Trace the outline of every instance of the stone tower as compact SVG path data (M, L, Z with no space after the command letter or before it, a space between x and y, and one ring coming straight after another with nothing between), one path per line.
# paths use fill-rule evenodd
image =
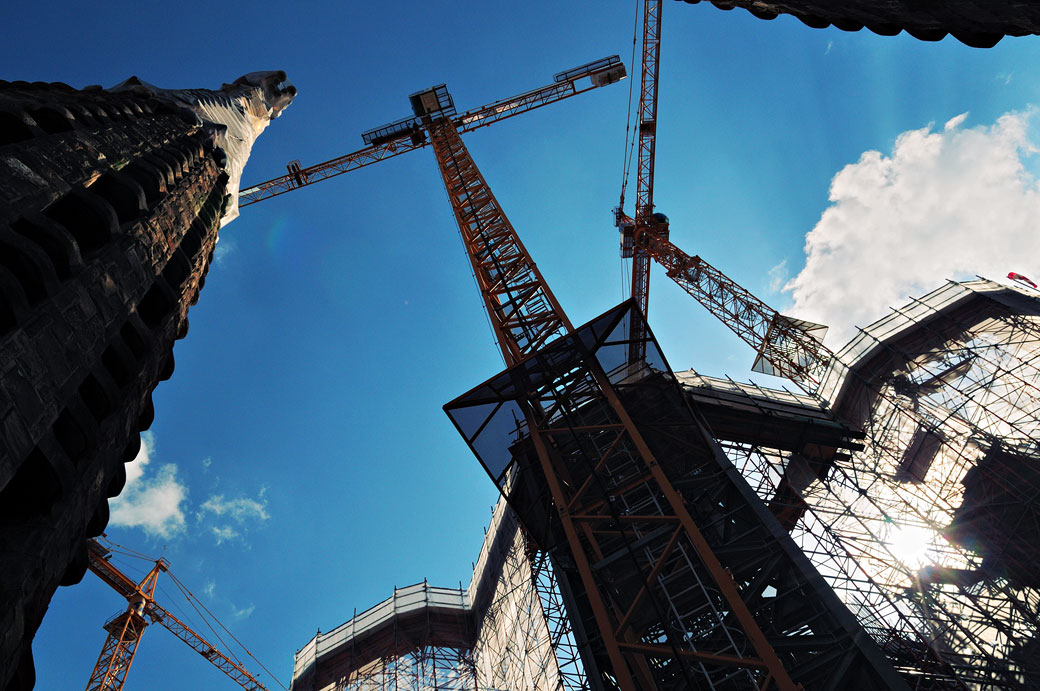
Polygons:
M0 690L19 691L34 686L31 642L57 586L78 583L87 568L86 539L101 533L109 519L108 499L119 494L126 480L125 463L134 459L154 415L150 392L174 371L173 343L188 333L187 309L198 300L221 226L237 215L238 181L255 137L290 103L296 92L281 72L257 72L218 90L165 91L133 78L107 91L95 86L77 90L63 84L0 82Z

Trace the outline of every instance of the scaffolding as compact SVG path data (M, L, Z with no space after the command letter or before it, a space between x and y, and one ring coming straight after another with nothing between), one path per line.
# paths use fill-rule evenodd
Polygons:
M790 532L793 538L905 678L918 688L1034 689L1040 676L1040 580L1037 576L1040 502L1040 305L1036 299L1010 288L982 280L947 284L864 329L840 354L825 378L820 401L808 402L807 410L828 409L863 432L862 448L845 454L818 448L784 449L775 445L722 439L727 454ZM687 376L689 394L703 396L704 385L726 391L727 385ZM776 398L775 393L740 389L749 400Z
M715 444L703 419L688 404L645 324L633 329L632 321L643 319L631 300L551 344L444 407L539 545L553 553L571 595L572 622L588 635L585 666L591 680L605 689L713 688L718 689L766 688L785 683L772 674L768 654L804 688L863 689L906 688L902 681ZM539 436L551 439L554 480L533 447ZM546 412L535 434L521 410L533 400ZM580 554L559 515L578 526ZM632 419L626 422L610 399L612 391ZM637 350L646 355L641 367L634 368L629 354ZM596 369L605 373L611 388L601 385ZM606 594L610 601L597 603L596 594ZM633 334L643 334L641 343L632 343ZM583 560L593 579L581 573ZM591 581L599 593L583 590Z
M446 407L524 523L502 502L496 507L469 589L435 589L419 583L307 645L325 666L395 618L396 637L383 636L379 653L340 668L338 685L294 685L293 689L551 689L589 691L617 688L617 680L570 548L561 534L558 513L533 454L525 420L510 404L512 382L537 383L541 403L568 414L547 425L558 452L571 459L569 483L577 493L584 538L601 550L594 566L629 614L617 627L643 633L620 641L627 654L670 640L673 650L646 656L651 663L635 671L638 688L687 683L691 688L743 688L755 682L734 660L748 654L747 640L726 622L732 616L696 554L667 524L669 511L631 457L606 441L609 412L580 376L578 350L594 354L707 536L789 669L810 688L900 687L870 660L876 650L913 689L1035 689L1040 657L1040 500L1040 303L1029 295L986 281L947 284L867 327L839 354L816 397L682 371L674 376L683 396L675 396L652 335L640 347L650 364L637 373L629 360L630 316L621 306ZM400 644L406 610L421 601L427 627L450 600L462 623ZM726 459L691 465L697 446L681 416L688 403ZM796 548L787 555L778 536L748 538L770 522L761 512L771 513ZM823 673L844 666L855 671L837 685ZM843 621L831 598L845 605L856 621ZM746 496L726 470L728 461L746 485ZM580 469L593 448L599 467ZM709 665L703 652L713 648L717 660L729 664ZM567 380L555 389L548 384L555 371ZM784 625L770 629L768 610ZM309 652L297 653L298 672ZM869 646L855 636L866 631Z
M589 688L554 573L544 554L533 547L510 508L502 500L495 506L468 589L434 587L425 582L394 589L394 595L325 634L320 632L295 655L292 691L493 691L519 689L538 691L585 691Z

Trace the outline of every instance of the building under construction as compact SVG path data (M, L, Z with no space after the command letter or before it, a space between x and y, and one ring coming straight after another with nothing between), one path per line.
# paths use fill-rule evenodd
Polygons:
M815 397L686 372L672 373L648 334L644 369L635 373L629 362L632 303L619 307L514 367L445 407L508 501L497 506L469 588L457 590L417 584L306 644L296 655L293 689L609 689L621 686L602 631L530 447L530 434L516 408L518 368L530 382L538 366L573 372L580 349L598 358L715 555L729 574L781 663L804 688L1033 688L1040 677L1038 561L1040 300L1013 288L983 280L945 285L864 329L834 359ZM635 688L758 688L754 676L738 660L753 649L694 548L676 537L661 490L634 471L631 456L596 445L596 463L583 474L577 460L604 411L589 390L569 392L579 402L552 424L559 450L571 454L575 497L589 508L579 528L598 558L589 565L630 617L610 624ZM677 431L692 423L705 433L702 449Z
M465 146L460 133L586 90L577 83L589 77L594 88L625 78L623 67L612 57L555 75L553 84L458 115L444 84L412 95L413 116L392 124L366 148L243 191L247 204L416 148L431 146L506 370L445 405L447 414L503 495L469 588L454 590L416 584L305 645L295 656L294 690L346 689L768 689L1019 689L1038 685L1038 586L1030 568L1037 556L1039 302L1032 294L983 280L948 284L869 326L837 354L823 345L820 326L781 315L699 256L691 256L669 241L669 219L654 210L653 189L662 1L644 0L635 213L624 212L625 185L615 215L623 257L632 258L632 298L581 327L573 327ZM756 351L755 370L788 378L802 394L671 370L646 321L651 261Z
M556 75L550 85L458 114L444 84L412 95L413 115L365 134L366 149L309 169L290 163L289 175L243 192L243 206L417 148L432 146L506 369L445 406L446 412L502 494L468 588L415 584L308 643L296 654L293 689L647 690L654 689L1020 689L1040 686L1038 561L1040 303L1032 293L983 280L945 285L868 327L837 354L812 338L813 325L779 315L701 259L670 244L667 218L654 211L652 192L660 2L645 1L637 202L633 217L617 210L623 255L634 258L633 298L577 329L571 325L458 135L625 77L616 55ZM211 92L165 93L134 79L111 92L78 92L62 85L0 84L5 153L17 154L0 217L0 346L14 364L0 373L5 445L0 451L0 586L16 596L0 633L0 685L11 691L32 688L31 638L56 587L83 577L87 540L107 523L107 498L120 492L127 462L152 418L150 391L174 369L170 346L187 331L187 308L199 295L221 222L234 213L235 189L248 148L213 139L235 125L220 114L234 106L260 129L293 98L282 73L269 73ZM757 350L756 369L789 377L802 394L671 370L645 320L650 259ZM1036 21L937 25L922 11L889 2L896 24L872 23L878 9L853 3L719 2L768 16L787 11L813 23L938 38L950 31L971 45L990 45L1003 34L1036 33Z
M283 72L255 72L217 89L163 90L133 77L110 89L55 84L0 81L0 150L4 163L0 194L0 603L0 688L10 691L30 690L36 684L31 643L57 587L78 583L88 568L88 539L103 532L109 520L109 498L119 495L127 479L124 464L134 460L141 446L140 433L153 422L152 390L174 372L173 344L188 333L188 309L197 301L213 256L219 228L237 215L237 185L254 140L291 101L296 93Z

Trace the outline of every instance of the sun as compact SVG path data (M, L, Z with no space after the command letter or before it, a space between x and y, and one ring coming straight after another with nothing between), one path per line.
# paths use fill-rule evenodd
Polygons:
M928 527L909 525L893 525L888 537L885 542L889 550L903 565L916 571L932 561L936 532Z

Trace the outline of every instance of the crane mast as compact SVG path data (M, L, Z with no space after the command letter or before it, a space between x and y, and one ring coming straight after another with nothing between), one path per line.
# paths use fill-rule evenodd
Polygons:
M430 137L442 177L497 341L507 363L515 363L539 349L549 341L572 330L571 324L541 275L463 143L458 131L450 120L443 118L429 123Z
M742 655L703 651L676 651L675 643L650 645L636 637L628 624L645 593L626 601L618 597L610 584L597 577L594 566L607 548L602 528L593 531L586 522L603 504L596 492L577 492L560 480L571 475L557 447L557 416L582 415L576 408L585 405L550 387L529 399L523 409L532 442L586 592L614 674L622 691L658 688L653 675L654 660L664 657L683 661L685 674L693 681L692 661L710 661L762 674L763 689L771 682L781 689L797 688L742 598L732 578L714 554L690 514L682 497L671 485L602 368L587 359L568 375L590 387L607 405L611 422L599 422L603 432L615 438L614 448L629 448L643 481L655 484L667 505L662 516L653 518L671 527L677 542L693 550L704 564L749 643L750 651ZM449 117L434 119L427 114L424 118L445 187L493 329L508 367L537 356L548 344L573 333L573 327L485 181ZM643 578L652 581L662 568L664 556L659 564L645 564Z
M643 0L641 84L639 103L637 183L634 219L624 213L624 185L616 215L616 223L621 233L621 257L632 258L631 295L645 317L648 310L650 264L654 259L665 268L667 274L754 349L758 353L752 370L789 378L809 393L815 393L833 355L821 343L825 327L780 314L698 256L691 257L669 241L669 220L662 214L654 214L654 181L661 29L662 0ZM634 363L644 355L636 350L632 355ZM635 342L639 342L638 334L633 334Z
M156 602L154 596L159 573L169 571L169 562L160 558L141 582L136 583L109 561L110 552L96 540L90 539L88 543L88 568L103 581L128 601L128 609L105 624L108 635L85 691L118 691L122 689L144 630L151 623L159 623L245 689L252 691L267 691L266 687L239 664L227 656Z
M654 217L654 206L653 199L658 91L662 0L644 0L641 84L639 106L637 182L634 227L633 231L636 237L649 230L656 230L667 237L667 226ZM647 315L649 292L650 260L646 249L635 245L632 270L631 294L643 314Z
M110 564L97 541L89 540L88 545L88 567L128 600L127 610L106 623L104 628L108 633L97 662L86 687L87 691L104 691L122 689L141 638L148 623L144 616L147 603L153 599L159 573L168 570L168 562L160 558L140 583L135 583Z

